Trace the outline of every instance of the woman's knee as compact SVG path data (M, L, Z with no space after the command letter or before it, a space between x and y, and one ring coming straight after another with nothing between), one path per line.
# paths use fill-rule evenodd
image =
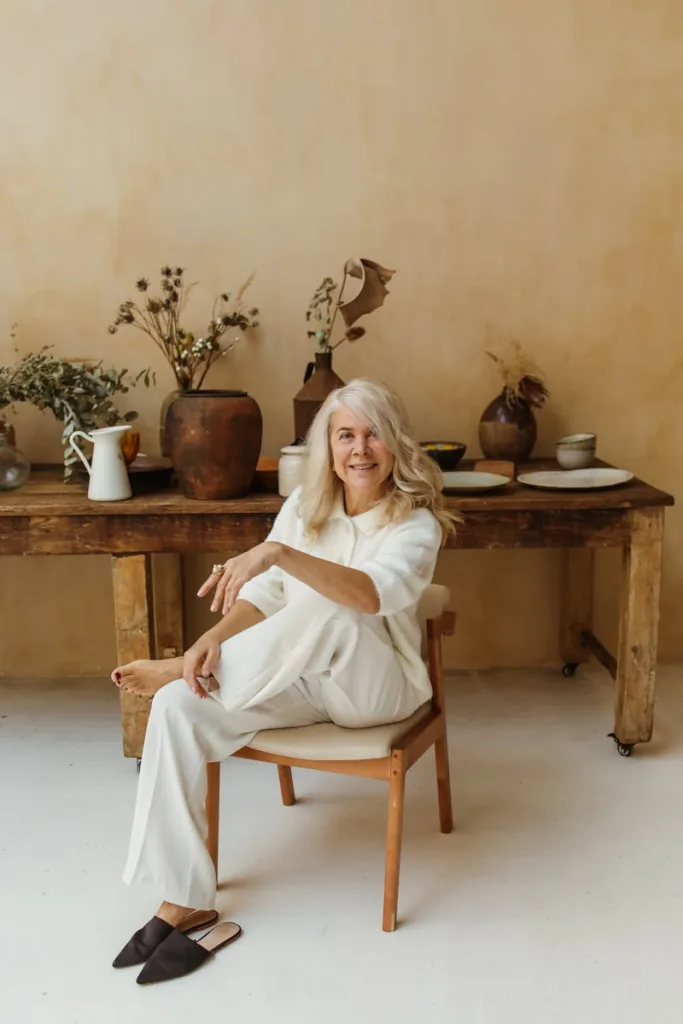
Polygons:
M150 717L167 719L178 717L184 720L191 716L194 709L192 703L199 703L200 698L193 694L183 679L178 679L161 688L154 696L152 702Z

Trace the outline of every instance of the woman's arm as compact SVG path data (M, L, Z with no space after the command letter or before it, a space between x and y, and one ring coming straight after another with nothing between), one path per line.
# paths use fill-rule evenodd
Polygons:
M387 616L396 614L417 603L432 577L442 537L439 522L425 509L418 509L407 519L390 530L377 553L359 568L353 568L308 554L279 540L270 540L226 562L217 584L214 607L222 606L224 615L235 605L245 584L264 573L274 571L294 577L330 600L364 614ZM200 590L200 596L213 587L215 577L211 577ZM251 594L247 586L246 601L250 600ZM262 613L269 613L266 606Z
M375 614L379 611L380 601L377 590L371 578L361 570L347 567L331 561L307 554L295 548L276 542L275 558L274 563L286 573L307 585L328 599L362 613Z
M220 644L229 638L253 626L264 619L265 615L247 601L238 600L220 622L204 633L185 653L183 659L183 677L187 685L198 697L203 698L208 696L205 686L198 679L209 679L220 656Z
M252 604L245 600L238 600L221 620L204 633L200 639L212 640L220 644L237 634L264 620L266 616Z
M371 578L362 571L343 566L337 563L306 554L297 549L276 541L269 540L226 562L217 584L212 610L221 606L225 615L230 615L232 609L236 607L241 590L250 581L274 569L292 576L331 600L363 613L376 614L380 606L378 592ZM214 577L210 577L200 589L199 596L204 596L213 586ZM225 617L216 629L223 629L228 627ZM247 589L246 604L252 593ZM268 610L259 613L264 617Z

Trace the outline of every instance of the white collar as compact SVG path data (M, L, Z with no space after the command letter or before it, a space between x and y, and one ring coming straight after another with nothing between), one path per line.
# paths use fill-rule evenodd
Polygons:
M366 511L354 516L349 516L346 512L344 506L343 495L339 494L336 499L329 519L339 519L344 520L357 527L365 534L372 534L386 525L385 514L385 499L381 499L378 503Z

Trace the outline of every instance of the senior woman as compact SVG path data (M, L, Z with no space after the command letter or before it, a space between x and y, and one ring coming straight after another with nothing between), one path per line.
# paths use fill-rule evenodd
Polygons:
M367 380L357 380L329 395L308 434L308 464L305 481L284 503L267 541L215 568L198 593L202 597L216 587L211 608L223 615L180 659L139 661L117 668L112 677L120 688L132 693L154 695L144 746L136 805L124 882L154 882L164 900L151 921L136 933L113 964L143 963L173 932L180 942L193 946L183 933L215 920L216 873L205 846L205 764L227 758L262 729L304 726L327 721L355 729L405 720L431 696L430 681L420 654L420 634L416 613L419 598L432 579L438 552L455 519L442 506L438 469L412 436L402 403L386 386Z

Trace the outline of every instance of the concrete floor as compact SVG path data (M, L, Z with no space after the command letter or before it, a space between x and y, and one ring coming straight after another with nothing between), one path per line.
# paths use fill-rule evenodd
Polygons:
M136 969L114 972L109 963L127 937L153 913L156 894L128 890L120 881L136 784L135 764L120 755L116 693L104 680L51 683L0 681L0 870L3 925L0 935L0 1017L11 1024L140 1024L247 1020L283 1024L419 1021L449 1024L679 1023L683 1012L682 930L683 892L683 694L680 668L660 669L656 737L626 761L605 737L611 726L611 683L601 670L586 671L571 682L551 671L463 675L450 680L451 758L457 831L448 838L438 833L432 760L427 757L412 770L408 787L399 930L391 936L380 931L385 799L383 784L294 771L301 805L281 807L274 767L235 761L224 764L220 912L244 925L244 936L190 978L146 989L135 986Z

